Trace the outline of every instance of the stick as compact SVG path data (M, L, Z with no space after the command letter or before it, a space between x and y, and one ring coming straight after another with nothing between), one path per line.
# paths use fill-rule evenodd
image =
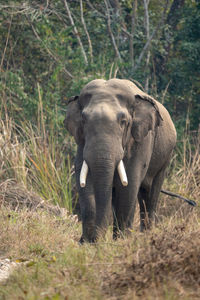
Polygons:
M188 199L175 193L169 191L163 190L161 190L161 192L170 196L178 198L184 201L193 206L196 206L197 205L195 201L191 200Z

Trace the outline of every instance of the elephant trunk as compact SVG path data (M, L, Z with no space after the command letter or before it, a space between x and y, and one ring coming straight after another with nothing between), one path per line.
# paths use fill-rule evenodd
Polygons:
M115 160L113 160L104 156L104 158L91 160L89 162L89 167L84 160L83 163L80 175L80 184L83 189L86 184L86 180L89 168L90 168L94 190L96 207L96 220L95 224L96 228L95 229L96 233L93 235L97 236L105 231L110 222L111 216L112 197L112 193L113 179L116 166ZM121 160L117 167L122 184L125 186L128 184L126 174L122 160Z
M102 162L98 160L89 165L90 171L91 173L94 190L96 207L96 228L97 232L96 235L100 234L98 233L103 233L109 224L110 223L112 196L113 176L114 178L115 165L113 161L109 159L105 161L105 158Z

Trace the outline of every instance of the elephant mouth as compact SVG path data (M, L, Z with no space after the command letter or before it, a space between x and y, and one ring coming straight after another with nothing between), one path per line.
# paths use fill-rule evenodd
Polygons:
M125 169L124 164L122 160L121 159L117 167L118 172L121 182L123 186L127 186L128 185L128 181ZM88 171L88 166L85 160L84 159L82 166L80 174L80 185L83 189L86 185L86 183Z

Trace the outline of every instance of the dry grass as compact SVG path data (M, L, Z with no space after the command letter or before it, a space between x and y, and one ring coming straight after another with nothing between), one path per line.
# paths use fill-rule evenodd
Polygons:
M58 134L52 129L47 130L44 126L44 123L41 127L35 128L23 121L21 125L16 125L12 120L7 117L5 121L0 120L0 185L5 182L11 181L22 186L22 189L25 188L32 193L34 192L43 199L66 208L72 213L72 187L73 189L72 176L74 171L71 165L69 155L65 156L66 151L65 147L59 140Z
M189 198L193 198L200 199L200 128L198 132L192 134L193 138L192 143L188 136L182 140L184 141L180 141L176 149L176 156L174 164L173 176L169 178L170 182L173 183L175 190Z
M152 230L143 234L139 233L139 216L137 211L131 237L113 241L110 228L105 238L100 240L96 245L88 245L80 246L78 242L81 231L81 226L76 217L70 214L72 203L72 180L73 168L68 160L65 166L62 144L60 145L56 136L47 132L43 123L39 131L26 123L20 129L8 118L0 124L0 202L1 206L0 215L0 257L9 258L15 262L21 263L7 281L0 284L0 300L22 299L53 299L57 300L70 299L199 299L200 289L199 275L200 271L200 209L199 205L200 191L200 132L192 145L186 138L183 142L182 152L177 147L171 166L171 173L165 181L164 188L181 194L196 201L198 205L194 208L188 206L185 202L162 195L158 212L159 222ZM60 206L65 206L64 213ZM57 207L51 205L58 202Z
M167 299L167 295L173 293L176 299L186 296L186 300L190 297L194 297L198 298L200 294L200 280L199 276L200 272L200 235L199 218L194 211L190 216L187 224L183 219L181 222L177 220L171 224L162 225L141 237L135 236L136 241L139 245L132 254L131 262L126 263L126 259L123 255L119 260L124 262L124 266L120 271L108 274L105 280L107 282L105 285L108 297L112 299L131 299L134 294L136 299L141 297L147 299Z
M111 230L108 231L107 236L95 245L87 245L81 246L77 243L80 236L81 227L76 218L68 216L58 217L43 211L31 211L23 210L16 212L2 207L0 214L1 230L0 250L1 256L9 258L13 261L24 262L10 277L5 284L0 283L0 299L122 299L193 299L197 299L200 292L199 274L200 270L200 258L199 254L200 242L200 213L199 208L189 212L186 219L175 215L167 218L149 232L142 234L138 230L134 230L131 237L119 240L115 242L111 240Z

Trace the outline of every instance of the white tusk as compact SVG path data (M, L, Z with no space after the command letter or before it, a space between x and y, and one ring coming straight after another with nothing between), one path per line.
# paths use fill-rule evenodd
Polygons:
M126 173L122 159L119 163L118 167L117 167L120 178L121 181L123 186L127 186L128 185L128 181Z
M80 174L80 185L83 189L84 186L85 188L86 182L88 171L88 166L85 160L84 159Z

